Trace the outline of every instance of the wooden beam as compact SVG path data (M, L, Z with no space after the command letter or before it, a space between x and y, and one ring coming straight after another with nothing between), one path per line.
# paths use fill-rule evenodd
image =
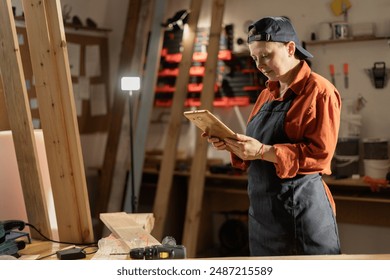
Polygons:
M145 154L145 150L150 121L154 102L154 94L148 94L150 93L154 93L157 80L157 75L161 57L161 52L163 41L164 30L161 25L164 19L165 9L165 0L155 1L155 5L153 13L153 21L151 30L151 34L146 61L145 75L142 84L141 92L143 92L142 97L140 101L138 113L137 123L135 127L135 139L134 144L136 148L134 151L134 163L134 174L130 173L128 182L131 182L131 176L134 176L134 181L135 195L136 201L139 197ZM132 199L131 190L130 191L131 184L127 183L128 188L125 199L124 211L131 212Z
M59 235L61 241L80 243L94 240L83 160L82 156L72 84L71 80L66 41L60 4L60 0L23 0L23 5L31 59L35 80L35 84L39 106L39 112L44 136L53 195L57 218Z
M176 159L178 141L180 134L181 124L183 117L184 102L187 96L187 87L189 79L189 70L191 66L198 21L202 3L202 0L192 0L190 7L190 14L188 22L184 30L183 37L183 44L182 59L179 64L179 74L176 81L175 88L168 127L168 132L161 165L157 187L157 191L154 203L154 212L156 219L156 223L153 235L160 241L165 235L164 228L166 223L170 197L172 188L173 175Z
M27 90L25 84L25 80L18 41L17 37L15 24L12 12L11 0L0 0L0 67L4 84L4 94L0 93L5 100L9 113L9 122L12 129L12 133L18 165L28 220L32 224L38 228L45 236L51 237L51 231L40 167L39 165L31 114L28 101ZM31 233L32 237L40 239L40 235L32 231Z
M120 81L120 77L132 75L131 70L131 63L136 45L136 37L139 20L139 16L141 4L141 0L130 0L128 7L126 23L121 49L118 73L118 80L115 87L113 105L109 123L110 123L104 159L101 173L100 184L97 194L96 201L95 213L94 217L99 217L99 214L107 212L107 208L111 191L114 171L115 171L116 159L118 151L118 145L122 128L122 124L125 106L128 102L128 94L126 94L121 90ZM101 234L102 227L98 229L97 235Z
M206 168L208 143L199 135L196 139L195 151L192 163L188 191L186 214L183 235L183 244L187 249L187 255L190 257L196 257L196 252L203 197ZM223 16L224 12L225 0L213 0L212 5L212 13L211 22L207 52L208 54L205 66L205 74L203 80L203 88L201 94L201 108L212 111L214 96L214 87L216 82L218 57Z
M9 123L8 114L6 106L5 96L1 71L0 72L0 131L5 130L10 130L11 128Z

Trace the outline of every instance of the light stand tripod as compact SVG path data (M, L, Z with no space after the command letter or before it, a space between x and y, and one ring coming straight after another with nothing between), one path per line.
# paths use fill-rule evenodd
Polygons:
M133 96L132 91L140 89L140 77L123 77L121 80L121 89L129 91L129 120L130 152L130 159L131 163L130 168L130 174L129 174L131 181L131 199L132 213L136 213L137 204L137 200L135 192L134 173L134 155L133 132L133 99L132 101Z

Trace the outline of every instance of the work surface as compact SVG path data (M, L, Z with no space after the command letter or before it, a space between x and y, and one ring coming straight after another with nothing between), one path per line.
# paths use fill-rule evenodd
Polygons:
M388 254L368 254L348 255L344 254L338 255L325 255L303 256L291 256L269 257L251 257L245 256L239 257L217 258L211 258L214 259L227 259L225 260L234 259L249 259L253 260L256 259L279 260L390 260L390 253ZM53 255L43 259L52 260L56 260L57 258L55 252L61 248L67 247L67 245L61 245L47 241L34 241L24 249L20 251L21 259L36 259L40 257L45 256ZM112 256L105 258L111 260L118 260L129 259L129 256ZM84 260L102 259L101 255L95 257L95 254L89 254ZM113 248L113 250L121 252L122 248L118 247L117 248ZM93 248L85 250L88 252L94 252Z
M109 213L101 214L101 219L111 232L109 236L102 238L98 241L97 246L78 246L84 249L86 256L83 260L130 260L129 253L131 249L156 245L161 245L151 234L154 222L153 214L129 214L122 212L117 213ZM242 256L223 258L219 257L209 259L249 259L288 260L390 260L390 254L385 254L335 255L296 256L264 257L256 257ZM31 244L27 244L26 248L19 251L20 259L44 259L53 260L57 259L56 251L70 246L68 245L47 241L33 240Z

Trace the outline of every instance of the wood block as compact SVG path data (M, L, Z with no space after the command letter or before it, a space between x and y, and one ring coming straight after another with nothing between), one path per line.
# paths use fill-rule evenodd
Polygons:
M100 213L100 219L114 235L117 238L123 241L127 246L129 250L135 248L156 245L160 245L161 243L151 235L148 231L144 229L145 225L150 226L152 214L128 214L124 212L120 212L116 213Z

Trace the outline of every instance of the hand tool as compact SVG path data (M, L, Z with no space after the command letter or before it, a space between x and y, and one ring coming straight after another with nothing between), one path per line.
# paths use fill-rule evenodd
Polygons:
M129 254L131 259L143 259L147 260L170 259L186 259L186 248L182 245L176 245L176 241L172 236L168 236L163 239L162 245L156 245L139 248L135 248L131 249L129 253L113 253L110 255L125 255Z
M349 72L349 67L348 63L344 63L343 67L344 77L344 84L345 88L348 88L349 86L349 80L348 76Z
M372 76L373 74L375 88L383 88L384 86L386 74L386 69L385 62L376 62L375 61L374 66L372 69Z
M135 248L131 249L129 253L113 253L110 255L125 255L129 254L131 259L143 259L147 260L170 259L186 259L186 248L182 245L153 245L155 246L150 246L139 248Z
M331 77L331 81L334 86L335 84L335 69L333 64L330 64L329 67Z

